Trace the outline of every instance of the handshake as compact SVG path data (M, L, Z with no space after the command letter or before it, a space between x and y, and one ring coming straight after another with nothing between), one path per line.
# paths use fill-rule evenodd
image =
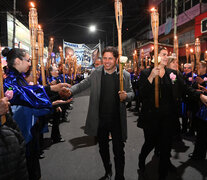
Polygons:
M60 96L61 100L57 100L52 103L52 105L64 104L68 103L72 101L72 98L70 97L72 94L69 89L71 86L70 84L64 83L60 83L58 84L49 86L51 87L51 91L58 92L59 96Z

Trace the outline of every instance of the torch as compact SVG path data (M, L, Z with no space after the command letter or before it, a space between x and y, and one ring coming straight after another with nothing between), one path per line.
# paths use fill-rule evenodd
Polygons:
M205 51L204 58L206 62L207 60L207 51Z
M39 45L38 53L40 58L41 70L42 82L43 86L46 86L46 82L45 71L43 60L44 48L44 34L42 29L40 25L38 27L38 47Z
M142 67L144 66L143 63L144 55L144 51L145 50L141 49L141 68L145 69Z
M189 61L189 46L190 45L186 44L186 54L187 64Z
M77 57L75 55L74 60L74 80L76 80L77 70Z
M201 53L200 41L199 38L196 38L195 45L195 49L196 63L197 73L200 74L199 69L199 65Z
M177 36L174 36L174 52L176 55L178 66L179 64L179 53L178 40Z
M1 43L0 45L0 84L1 88L0 86L1 93L0 94L0 98L3 98L4 97L4 93L3 78L2 66L1 59ZM3 125L6 121L6 117L7 116L3 115L1 117L1 124Z
M52 59L51 60L51 56L53 49L54 43L54 39L52 38L50 38L48 49L48 69L50 67Z
M145 60L145 68L147 68L148 64L148 57L146 55Z
M190 52L191 63L192 69L192 80L193 82L193 78L194 64L194 52L192 48L191 47Z
M51 64L51 55L53 50L54 40L53 38L50 38L49 42L48 51L48 55L46 67L46 72L48 78L49 76L49 68Z
M138 72L139 66L138 58L138 54L136 50L135 51L135 60L137 72Z
M155 8L152 8L151 11L151 21L152 31L154 38L154 66L157 67L158 67L158 38L159 22L159 14ZM158 108L159 106L159 86L158 82L159 80L157 75L155 78L155 107Z
M66 82L65 79L65 66L63 54L63 50L61 46L60 45L59 49L61 61L63 74L63 78L64 84Z
M36 57L35 53L36 49L37 31L38 24L37 9L36 10L35 6L33 2L30 3L31 6L29 12L29 21L30 37L31 44L32 58L32 66L33 76L33 80L34 84L37 84L36 66Z
M133 71L135 71L136 64L135 63L135 53L133 53Z
M123 63L121 63L120 58L122 55L122 25L123 15L122 4L121 0L115 0L114 4L115 8L116 24L117 24L118 36L118 43L119 59L119 66L120 78L119 76L120 82L120 91L123 91Z

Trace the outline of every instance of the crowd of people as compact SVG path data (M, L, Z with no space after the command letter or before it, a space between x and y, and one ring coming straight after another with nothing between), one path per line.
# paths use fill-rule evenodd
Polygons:
M145 68L130 68L123 71L123 78L124 90L120 91L118 56L117 48L108 46L102 51L102 58L97 59L94 63L94 68L90 74L87 69L83 74L77 74L75 78L66 74L63 77L63 70L61 65L52 64L48 69L49 73L46 86L42 86L42 79L40 71L37 66L37 77L38 81L37 85L32 84L33 74L31 70L31 60L28 52L22 49L11 49L5 48L1 54L7 58L7 68L4 68L4 85L5 97L0 100L0 116L6 116L6 123L0 125L0 179L22 179L39 180L41 177L41 170L39 162L39 158L43 158L43 136L44 132L48 132L48 124L52 123L51 138L52 143L64 142L59 127L60 122L69 122L68 113L72 108L72 96L77 94L90 87L90 96L88 112L86 120L85 132L87 135L97 137L99 147L99 151L105 170L105 174L99 180L110 180L112 177L112 165L110 157L109 144L109 140L112 140L115 168L115 180L124 180L125 154L124 148L127 138L127 108L132 111L136 112L138 116L138 127L143 128L144 138L144 143L138 157L138 168L141 175L145 174L145 161L150 152L154 149L156 154L159 158L159 180L166 180L169 169L174 167L170 160L172 145L174 139L183 140L181 135L192 136L196 136L196 141L194 150L188 157L197 160L203 160L206 158L207 146L207 88L207 63L201 60L195 72L191 64L187 63L184 66L184 72L179 71L179 66L176 57L172 56L168 56L168 50L163 47L159 48L159 57L160 61L158 67L153 67L153 63ZM159 97L159 107L155 107L155 78L158 77ZM130 101L135 101L135 108L131 109Z

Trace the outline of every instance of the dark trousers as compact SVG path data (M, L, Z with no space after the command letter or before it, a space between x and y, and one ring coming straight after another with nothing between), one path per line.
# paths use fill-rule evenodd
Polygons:
M207 151L207 122L203 120L199 119L198 120L198 125L197 136L194 150L193 155L194 156L197 158L201 159L205 159Z
M142 147L141 152L139 156L139 160L145 161L145 160L151 151L157 146L160 152L159 169L159 177L160 179L164 179L167 177L169 164L170 164L170 154L172 145L173 129L170 117L157 117L155 116L153 120L155 120L156 124L155 122L154 126L149 126L152 128L146 127L148 128L144 128L144 133L145 141ZM161 119L156 119L156 118L160 118Z
M26 155L27 167L29 176L29 180L39 180L41 177L41 172L39 160L39 147L40 149L39 142L39 137L40 133L39 127L39 123L37 123L32 127L31 132L33 137L31 141L26 144Z
M52 122L53 125L52 126L51 139L55 141L58 141L61 137L59 128L60 120L61 113L56 111L55 111L52 116L53 121Z
M109 149L109 133L111 133L112 139L113 149L115 165L116 174L115 175L115 180L124 180L124 172L125 160L125 156L124 147L125 145L122 139L121 127L120 126L114 126L110 128L105 126L103 127L104 126L99 127L98 132L98 136L99 150L104 166L106 173L109 173L111 170L110 154Z

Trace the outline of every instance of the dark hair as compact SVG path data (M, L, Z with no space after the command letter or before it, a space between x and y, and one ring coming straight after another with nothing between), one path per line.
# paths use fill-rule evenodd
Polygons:
M9 68L13 67L15 59L18 58L21 60L24 58L22 57L25 57L28 52L27 51L23 49L15 48L9 50L9 48L5 48L2 52L2 55L7 58L7 63Z
M165 47L161 46L158 48L158 53L159 55L161 51L164 50L168 51L169 50Z
M105 48L104 49L102 53L102 57L104 54L104 53L109 52L113 53L113 55L117 60L118 56L118 52L117 48L116 48L112 46L109 46Z

